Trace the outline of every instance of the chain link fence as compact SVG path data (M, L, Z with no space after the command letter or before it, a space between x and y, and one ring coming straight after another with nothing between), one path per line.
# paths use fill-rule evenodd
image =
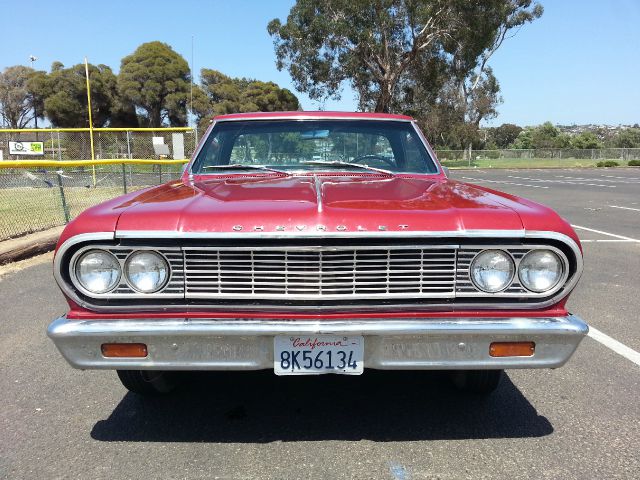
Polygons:
M95 159L157 159L163 156L171 158L189 158L195 149L198 139L196 130L162 130L134 129L130 130L114 129L94 129L94 151ZM48 130L32 131L0 130L0 158L7 160L41 159L46 160L92 160L90 133L87 129L77 129L61 130ZM9 148L9 142L43 142L43 155L36 156L12 155ZM154 142L166 146L164 155L157 154L158 149L154 147Z
M436 151L438 158L445 166L474 167L496 167L504 165L515 168L521 167L552 166L594 166L598 161L613 160L623 165L632 160L640 160L640 148L601 148L599 149L528 149L516 150L512 149L490 150L440 150Z
M91 132L87 129L0 130L0 159L7 161L49 161L60 162L60 166L50 163L45 166L14 166L9 168L0 161L0 241L65 224L89 207L122 194L149 186L157 185L179 177L182 170L182 164L122 164L94 165L70 167L65 161L91 160L124 160L141 159L161 161L165 159L185 159L191 156L197 145L197 131L183 128L168 129L93 129L94 152L92 157L91 144ZM42 142L40 155L13 154L9 142Z
M0 168L0 241L38 231L66 224L84 210L92 206L125 193L160 184L178 178L182 172L183 164L151 164L137 165L115 164L84 167L10 168Z
M183 167L180 163L162 163L162 158L175 156L181 149L175 146L182 144L185 158L190 157L197 146L197 131L153 130L94 129L94 159L134 160L139 159L157 160L157 163L136 164L120 163L101 165L70 166L63 161L91 160L91 143L88 129L69 130L10 131L0 130L0 149L3 160L37 160L60 161L60 165L5 168L0 161L0 241L65 224L87 208L125 193L179 178ZM490 150L469 151L437 150L438 158L445 166L462 167L496 167L511 168L557 166L592 166L603 160L614 160L624 165L631 160L640 160L640 149L586 149ZM43 141L43 155L35 156L10 155L8 141ZM158 155L157 143L165 145L165 155Z

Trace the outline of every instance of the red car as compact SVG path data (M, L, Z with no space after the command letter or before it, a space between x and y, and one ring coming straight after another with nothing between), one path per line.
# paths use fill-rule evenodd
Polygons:
M115 369L127 389L146 395L171 390L180 370L272 370L278 375L361 374L365 368L400 370L449 370L457 387L486 394L496 388L504 368L554 368L565 364L589 329L585 323L564 307L581 274L583 265L580 243L573 229L551 209L525 199L449 179L412 118L386 114L311 112L280 112L225 115L215 118L180 180L128 194L89 209L68 225L60 239L54 263L55 276L71 310L51 324L47 332L71 366L83 369Z

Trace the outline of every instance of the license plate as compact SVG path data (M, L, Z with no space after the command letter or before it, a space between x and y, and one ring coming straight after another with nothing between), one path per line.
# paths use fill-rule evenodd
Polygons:
M274 340L274 371L276 375L298 375L321 374L329 373L359 375L363 373L363 360L364 340L363 336L356 336L303 335L299 336L276 336Z

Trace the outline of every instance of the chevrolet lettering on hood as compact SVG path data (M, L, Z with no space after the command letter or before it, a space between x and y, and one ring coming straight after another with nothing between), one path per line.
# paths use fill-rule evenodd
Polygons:
M129 193L85 211L67 226L58 244L54 262L55 278L69 303L69 312L51 323L47 332L68 362L76 368L114 369L127 389L142 395L164 393L179 385L182 370L272 370L276 375L361 374L367 369L448 370L454 385L463 390L489 394L498 384L505 368L556 368L567 362L589 329L583 320L566 310L566 300L580 278L583 264L580 242L569 224L547 207L525 199L448 178L414 119L402 115L363 113L309 112L272 112L216 116L179 180Z
M258 226L254 226L249 230L256 232L260 232L265 231L265 227L262 224ZM273 230L280 232L287 231L287 227L283 225L276 225ZM295 225L294 230L301 232L307 230L307 225ZM327 226L323 225L316 225L311 227L318 231L327 231ZM337 225L335 228L336 231L347 231L348 227L345 225ZM246 228L242 225L234 225L232 228L233 231L242 231ZM387 225L377 225L377 231L384 231L388 230ZM359 225L355 227L355 231L368 231L365 227ZM405 230L409 228L409 225L403 225L405 224L396 226L400 230Z

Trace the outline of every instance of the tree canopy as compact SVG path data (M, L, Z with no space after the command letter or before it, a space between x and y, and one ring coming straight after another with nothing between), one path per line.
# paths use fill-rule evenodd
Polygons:
M79 64L66 68L59 62L55 62L52 66L51 73L33 78L31 82L32 89L36 94L44 99L43 104L46 115L54 127L85 127L89 124L87 104L87 97L85 65ZM99 127L105 126L110 122L117 99L117 79L110 68L105 65L93 65L89 64L89 73L91 84L92 118L94 126Z
M17 65L5 69L0 75L0 115L2 116L3 122L11 128L24 128L34 119L36 114L40 117L43 115L42 98L37 95L32 88L31 81L33 77L42 73L25 66Z
M185 59L165 43L155 41L140 45L134 53L122 59L120 71L118 77L118 89L123 98L142 111L144 123L152 127L161 127L165 122L173 126L186 124L188 103L191 79L189 66Z
M492 142L495 147L503 149L510 147L523 129L519 126L514 124L507 123L501 125L498 127L487 129Z
M200 122L208 122L214 115L259 111L294 111L300 109L300 104L296 96L288 90L280 87L272 82L265 82L253 79L230 77L216 70L208 69L201 69L201 87L194 91L194 110Z
M438 125L446 126L447 132L460 131L460 139L466 143L470 132L477 134L480 122L496 115L496 107L501 101L498 82L488 65L489 59L514 30L542 15L542 7L530 0L297 0L284 24L277 18L268 23L268 31L274 39L277 68L289 70L297 90L305 92L313 99L340 98L342 84L347 81L357 93L361 109L382 112L396 111L410 113L434 127ZM428 128L436 139L446 129Z
M568 148L572 145L570 136L562 132L550 122L545 122L544 124L534 127L528 127L522 130L513 144L513 148L520 149L533 149L556 148Z

